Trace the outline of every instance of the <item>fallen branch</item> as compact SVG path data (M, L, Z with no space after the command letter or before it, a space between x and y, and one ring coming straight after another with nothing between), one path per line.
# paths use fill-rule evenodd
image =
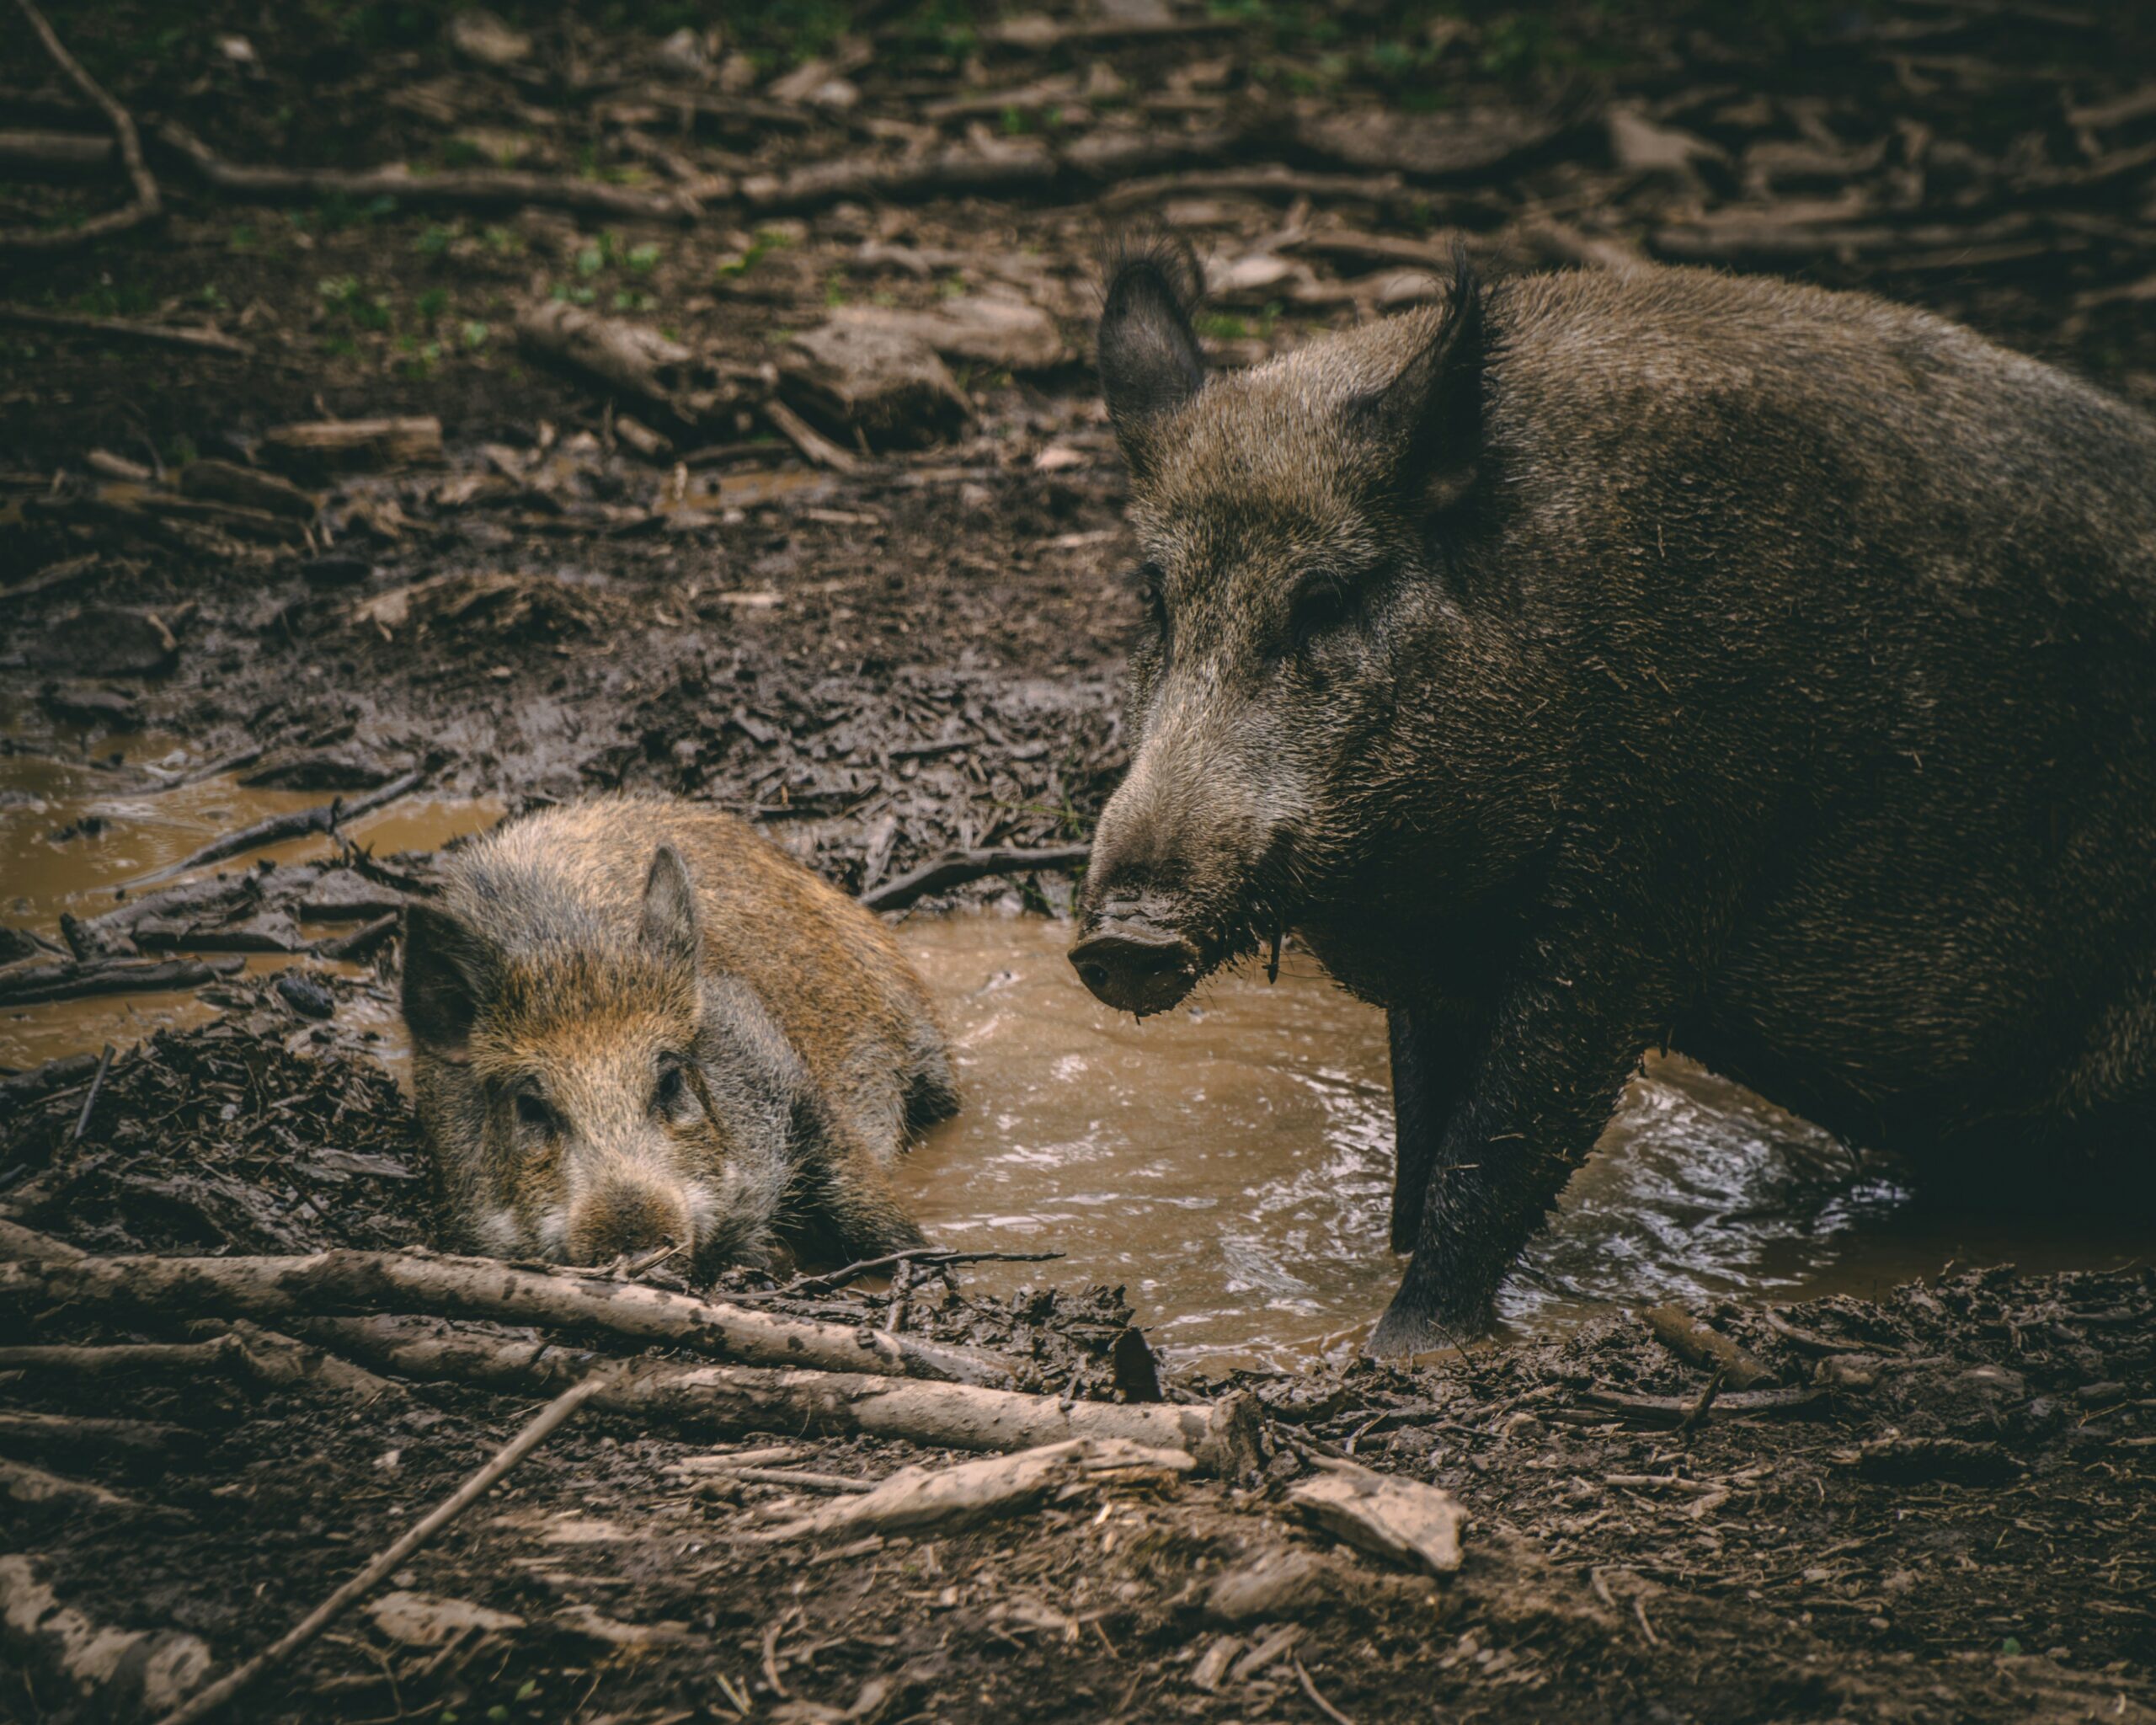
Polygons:
M0 132L0 168L13 178L24 169L46 169L70 177L108 168L115 158L115 145L111 136L73 131L46 131L12 129Z
M1641 1316L1659 1342L1683 1359L1703 1369L1720 1370L1730 1389L1742 1391L1773 1379L1775 1374L1737 1343L1675 1306L1666 1305L1647 1309Z
M1841 1340L1829 1338L1789 1322L1774 1306L1762 1308L1761 1317L1772 1332L1806 1352L1825 1356L1860 1354L1897 1354L1901 1351L1881 1343Z
M756 215L801 214L843 201L898 202L976 195L1004 197L1107 186L1137 173L1158 174L1184 166L1203 166L1234 155L1248 136L1241 129L1220 129L1180 136L1139 131L1116 131L1084 136L1059 147L1030 138L961 146L895 158L847 158L803 164L782 172L745 177L736 188L738 199Z
M320 1389L366 1401L403 1396L403 1386L294 1338L238 1320L206 1340L178 1343L67 1344L0 1347L0 1369L68 1377L97 1379L149 1373L187 1375L229 1375L279 1388Z
M863 464L859 457L824 436L775 396L759 403L761 414L811 464L843 473L859 473Z
M1089 845L1068 845L1037 849L990 848L953 852L930 864L862 894L857 901L870 911L899 909L930 894L990 875L1038 870L1083 868L1091 852Z
M442 428L438 418L428 415L298 423L274 427L264 435L264 448L291 463L316 469L345 467L392 467L441 460L443 453Z
M370 956L395 933L401 921L401 913L390 912L369 921L345 935L320 941L312 949L316 956L334 962L356 962Z
M1278 164L1248 168L1170 174L1123 181L1104 190L1096 201L1102 208L1115 210L1151 202L1167 196L1243 195L1291 202L1304 198L1326 202L1361 201L1387 211L1412 203L1428 206L1428 195L1412 192L1397 173L1371 176L1299 171Z
M97 337L102 339L142 344L174 346L242 356L253 355L250 344L210 327L163 325L118 318L44 311L19 305L0 304L0 326Z
M18 1306L85 1306L176 1315L233 1314L273 1319L339 1310L440 1313L605 1334L646 1344L674 1344L734 1359L847 1372L996 1384L1012 1382L1011 1370L985 1356L857 1327L795 1319L704 1300L636 1283L515 1268L494 1260L334 1249L307 1256L206 1258L140 1256L0 1264L0 1303Z
M826 1505L784 1525L749 1535L757 1543L782 1543L801 1539L909 1532L931 1528L951 1532L996 1515L1017 1512L1075 1485L1100 1482L1108 1477L1171 1477L1193 1471L1195 1460L1182 1447L1158 1448L1114 1438L1081 1438L934 1471L915 1466L903 1468L861 1496Z
M163 881L189 870L227 859L266 846L319 833L334 833L344 822L372 812L405 796L422 782L425 774L415 769L350 802L340 798L323 805L276 815L220 838L173 862L125 883L129 889Z
M141 964L110 961L83 964L68 961L38 966L13 975L0 983L0 1006L40 1004L118 994L173 991L195 988L221 977L234 975L244 966L244 959L184 959Z
M1685 1426L1700 1409L1701 1397L1650 1397L1590 1389L1580 1392L1582 1401L1591 1407L1607 1410L1652 1424L1675 1428ZM1761 1390L1719 1396L1710 1404L1714 1414L1739 1417L1748 1415L1772 1415L1798 1411L1825 1400L1826 1391L1817 1387L1787 1390Z
M95 1623L72 1607L61 1605L28 1555L0 1556L0 1640L20 1661L47 1669L95 1708L95 1717L114 1718L173 1707L199 1685L213 1664L209 1646L191 1634L173 1631L121 1631Z
M648 326L605 315L563 302L542 301L523 307L515 319L518 338L526 348L630 396L659 407L686 423L695 423L732 400L729 393L711 387L709 376L701 374L696 351Z
M191 1725L221 1707L263 1674L281 1664L318 1636L355 1601L386 1578L488 1491L603 1388L608 1381L604 1374L593 1374L560 1393L452 1494L335 1591L283 1637L166 1716L160 1725Z
M647 1424L667 1423L717 1436L767 1433L881 1435L948 1448L1006 1452L1083 1437L1113 1437L1153 1448L1182 1450L1203 1468L1234 1478L1257 1465L1257 1412L1251 1397L1236 1394L1205 1404L1117 1405L951 1383L852 1374L648 1361L631 1365L600 1391L597 1406ZM590 1367L594 1356L532 1341L508 1338L424 1319L379 1317L318 1320L301 1327L304 1334L381 1368L411 1376L535 1391L558 1386Z
M0 1458L0 1493L18 1503L28 1504L56 1504L69 1509L131 1515L147 1513L148 1505L95 1484L57 1476L28 1463Z
M160 140L179 155L205 183L223 192L259 201L302 200L334 195L361 202L387 196L411 209L465 211L531 206L552 208L611 219L689 222L702 214L697 200L680 191L645 191L595 180L573 179L506 170L462 170L418 175L403 164L361 170L244 165L227 162L183 126L168 121L157 127Z
M160 191L145 162L138 131L131 115L93 78L65 48L33 0L17 0L17 5L54 61L83 94L104 114L113 130L120 157L135 193L131 203L66 229L17 229L0 231L0 249L50 252L71 249L157 219L163 214Z
M66 1450L72 1453L87 1450L115 1451L139 1455L158 1455L170 1449L199 1446L203 1435L187 1428L162 1423L122 1418L57 1414L24 1410L0 1410L0 1449L27 1449L35 1451Z

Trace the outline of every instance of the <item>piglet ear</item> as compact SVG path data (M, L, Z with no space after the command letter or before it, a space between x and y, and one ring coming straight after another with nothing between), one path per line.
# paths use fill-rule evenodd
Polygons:
M678 851L670 845L663 845L656 851L648 877L641 915L639 941L647 949L670 961L696 966L700 949L695 893L687 869Z
M1097 355L1103 397L1119 442L1134 470L1143 473L1155 457L1154 434L1160 418L1193 398L1205 383L1205 365L1191 320L1203 278L1187 247L1165 238L1140 246L1120 245L1109 256L1105 298L1097 339Z
M463 1052L482 1003L498 991L500 969L499 953L484 937L453 914L433 905L414 902L405 910L402 988L403 1012L416 1043L440 1054L455 1059Z
M1351 403L1349 419L1369 441L1403 504L1417 513L1435 514L1462 499L1474 486L1483 451L1482 396L1486 336L1483 288L1462 252L1456 254L1452 290L1436 327L1388 385Z

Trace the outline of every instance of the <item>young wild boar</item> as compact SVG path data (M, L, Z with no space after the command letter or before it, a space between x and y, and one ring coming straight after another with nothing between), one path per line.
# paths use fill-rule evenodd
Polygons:
M1246 374L1209 379L1189 323L1186 268L1173 256L1133 259L1113 276L1098 336L1103 392L1129 467L1147 628L1132 664L1133 763L1098 826L1073 962L1097 996L1139 1014L1167 1009L1217 965L1292 927L1345 985L1390 1010L1399 1146L1393 1243L1414 1257L1370 1346L1397 1354L1486 1318L1494 1287L1593 1145L1645 1049L1673 1047L1849 1136L1972 1167L2009 1151L2039 1180L2121 1145L2146 1153L2156 1092L2156 422L2079 382L1935 318L1862 297L1676 270L1454 284L1447 303L1326 339Z
M402 1001L414 1039L419 1114L431 1146L439 1214L452 1248L594 1264L670 1242L702 1268L762 1258L779 1236L814 1252L862 1258L921 1243L884 1174L908 1128L949 1114L957 1105L945 1044L926 996L878 921L722 811L669 799L622 797L558 808L502 826L456 855L441 900L408 911Z

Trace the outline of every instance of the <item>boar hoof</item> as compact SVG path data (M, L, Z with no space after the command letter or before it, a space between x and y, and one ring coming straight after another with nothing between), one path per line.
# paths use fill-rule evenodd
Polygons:
M1396 1358L1458 1347L1454 1332L1441 1325L1427 1309L1396 1301L1382 1316L1364 1346L1364 1352L1371 1358Z

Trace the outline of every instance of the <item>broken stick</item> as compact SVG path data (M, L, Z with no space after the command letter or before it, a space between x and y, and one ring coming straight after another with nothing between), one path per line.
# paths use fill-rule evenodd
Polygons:
M386 1578L490 1488L604 1387L609 1380L605 1373L594 1373L561 1392L452 1494L376 1557L361 1572L337 1589L286 1635L166 1716L160 1725L190 1725L221 1707L264 1673L285 1661L318 1636L357 1599Z
M1729 1388L1742 1391L1773 1380L1774 1374L1738 1343L1674 1305L1664 1305L1646 1309L1641 1316L1659 1342L1680 1358L1703 1369L1721 1370Z
M858 902L873 911L899 909L930 894L993 874L1084 868L1091 850L1089 845L1068 845L1037 849L988 848L951 852L936 862L861 895Z
M600 1332L644 1343L670 1343L743 1361L1001 1386L1016 1381L1010 1368L988 1356L861 1328L792 1318L704 1300L640 1284L512 1267L494 1260L339 1249L302 1256L209 1258L139 1256L0 1263L0 1306L104 1306L172 1316L241 1315L260 1319L337 1311L433 1312Z
M862 1495L826 1505L779 1526L756 1531L749 1536L759 1543L784 1543L800 1539L916 1531L931 1527L951 1532L991 1517L1022 1511L1068 1486L1118 1478L1169 1477L1193 1470L1194 1459L1182 1447L1161 1449L1115 1438L1081 1438L937 1470L915 1466L902 1468Z
M1155 1449L1182 1449L1203 1468L1234 1479L1257 1464L1257 1411L1252 1398L1237 1393L1211 1403L1127 1405L1085 1402L954 1383L843 1373L648 1361L632 1365L600 1391L599 1407L648 1423L664 1423L719 1436L757 1432L857 1434L901 1437L925 1445L987 1451L1022 1450L1081 1437L1113 1437ZM318 1319L301 1327L307 1336L386 1370L415 1377L542 1391L590 1367L593 1356L536 1341L507 1338L424 1318Z

